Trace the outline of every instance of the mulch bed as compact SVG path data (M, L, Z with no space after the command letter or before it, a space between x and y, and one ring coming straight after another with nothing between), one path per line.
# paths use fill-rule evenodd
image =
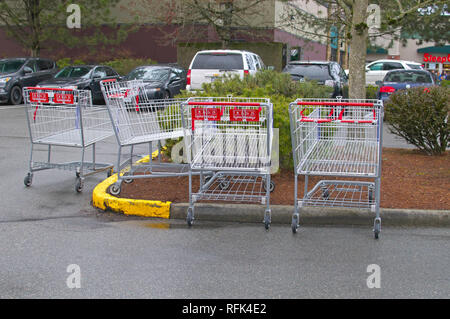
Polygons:
M450 159L449 152L441 156L428 156L416 150L396 149L384 148L382 156L381 208L450 210ZM188 177L173 177L171 178L160 178L138 179L129 184L123 183L120 197L124 198L169 201L177 203L188 202ZM292 171L284 171L271 176L276 185L275 191L271 195L271 204L293 205L294 199L294 175ZM304 177L299 177L299 192L303 195ZM310 190L317 181L325 178L315 177L310 177ZM193 180L194 190L198 189L199 183L198 176L194 176ZM334 179L327 176L326 179Z

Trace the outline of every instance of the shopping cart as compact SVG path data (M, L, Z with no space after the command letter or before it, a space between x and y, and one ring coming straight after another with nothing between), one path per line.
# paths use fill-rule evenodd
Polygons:
M299 223L300 210L304 207L340 207L364 209L368 209L375 213L374 230L375 237L377 239L381 230L380 203L381 158L382 142L383 106L380 100L339 99L333 100L307 99L298 99L289 106L291 126L291 131L295 176L295 208L292 219L292 231L296 233ZM308 192L308 176L332 176L353 178L342 180L321 180ZM305 175L304 195L302 199L298 200L298 175Z
M119 82L115 80L106 80L101 82L101 87L111 119L119 147L116 170L120 172L117 182L110 186L109 190L111 194L118 195L121 191L122 182L131 183L134 179L145 178L180 176L187 176L189 169L188 164L165 163L161 161L161 155L162 141L166 139L177 139L184 136L180 106L184 99L166 99L158 100L150 99L148 89L144 81L136 80ZM141 162L136 164L133 160L137 157L134 146L148 144L149 163ZM121 162L123 147L130 147L130 152L128 158ZM157 144L158 150L158 161L152 160L153 143Z
M29 171L24 180L25 186L31 186L34 172L49 169L59 169L76 171L77 180L75 188L77 192L82 192L84 177L107 170L109 175L114 165L103 163L96 163L95 144L113 135L112 127L106 107L92 105L91 92L85 90L32 87L25 87L23 91L28 125L31 142L31 152L29 164ZM59 163L52 161L52 146L72 147L81 149L80 161ZM33 161L34 146L38 144L48 146L47 161ZM92 146L92 162L85 161L86 149Z
M273 130L272 105L269 99L245 98L235 98L231 97L223 98L214 97L202 98L189 98L183 105L183 124L186 130L185 135L185 145L190 166L189 183L189 206L187 214L187 224L191 226L194 219L194 204L199 201L214 201L255 202L266 206L264 217L264 223L267 230L271 221L270 198L270 192L274 190L274 185L270 178L271 153ZM193 192L192 181L192 173L200 173L200 186L198 192Z

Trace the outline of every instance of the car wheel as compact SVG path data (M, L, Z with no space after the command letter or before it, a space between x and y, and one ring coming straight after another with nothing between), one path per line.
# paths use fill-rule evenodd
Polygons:
M15 105L21 104L22 102L23 97L22 96L22 91L20 87L18 86L14 86L11 90L10 94L10 98L9 100L10 104Z
M170 92L166 90L165 92L164 90L163 99L169 99L170 97Z

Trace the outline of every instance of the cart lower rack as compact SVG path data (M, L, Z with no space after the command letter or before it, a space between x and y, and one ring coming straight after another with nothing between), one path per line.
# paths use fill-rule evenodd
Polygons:
M183 125L185 129L185 142L188 160L190 164L189 177L189 193L190 203L187 214L187 222L190 227L194 219L194 204L199 201L256 202L266 206L264 217L264 223L267 230L271 221L270 198L270 193L275 188L270 179L270 170L273 126L272 121L272 105L268 99L235 98L231 97L223 98L214 97L202 98L194 97L183 103ZM192 188L192 176L195 172L200 174L200 186L198 191L194 192Z
M292 219L292 232L296 232L299 225L300 210L305 207L339 207L367 209L375 213L374 228L375 238L378 238L381 229L380 206L381 155L383 115L383 106L381 101L375 100L338 99L334 100L306 99L299 99L290 104L291 136L294 160L295 180L295 208ZM319 181L312 189L308 190L308 176L346 177L338 180L330 179ZM300 174L305 176L304 194L302 199L298 200L298 178Z
M26 110L27 121L31 142L31 153L29 163L29 171L24 180L25 186L31 186L34 172L49 169L58 169L75 171L77 179L75 187L77 192L82 192L84 177L107 170L109 175L111 173L113 165L108 163L97 163L95 147L96 143L114 135L106 107L92 105L91 91L82 90L34 87L25 87L23 92ZM52 149L55 146L71 147L80 149L80 160L61 163L52 161ZM33 161L34 145L44 145L48 147L46 161ZM88 147L92 147L92 162L86 161L85 154Z
M184 137L181 112L181 104L186 99L162 99L156 100L150 98L152 88L148 88L145 82L138 80L118 82L114 80L105 80L100 83L119 147L116 170L120 172L117 182L110 186L110 193L117 196L121 191L122 182L131 183L134 179L147 178L181 176L187 176L189 169L188 164L162 163L160 153L163 141L167 139L176 139ZM134 163L137 156L135 147L139 145L148 145L146 153L150 154L148 163ZM157 145L158 153L158 160L154 161L151 156L155 144ZM123 161L122 156L124 147L129 147L129 156Z

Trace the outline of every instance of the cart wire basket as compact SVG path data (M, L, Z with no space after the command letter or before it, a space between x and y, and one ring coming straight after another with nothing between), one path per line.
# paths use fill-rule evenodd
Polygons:
M26 187L31 186L34 172L49 169L58 169L75 171L77 179L75 187L77 192L82 192L84 178L89 175L107 170L110 175L113 165L108 163L97 163L95 147L96 143L114 135L106 107L92 105L91 92L86 90L34 87L24 87L23 92L27 121L31 143L31 148L29 164L29 171L24 180ZM81 149L79 161L59 163L52 160L52 150L53 146L71 147ZM33 161L34 145L47 145L47 161ZM87 147L92 147L92 161L86 161L85 156Z
M339 99L298 99L289 105L295 180L295 206L292 218L292 230L295 234L299 226L300 209L304 207L339 207L363 209L368 209L376 214L373 231L377 239L381 230L380 205L381 156L382 147L383 103L379 100ZM337 176L340 180L329 179L319 181L312 189L308 190L308 176ZM298 178L301 174L305 176L305 182L303 198L298 199Z
M270 192L276 187L270 179L271 154L273 130L273 107L269 99L255 98L213 97L192 97L182 104L183 110L183 125L185 129L185 147L190 168L189 181L189 206L187 214L187 223L190 227L194 220L194 204L199 201L253 202L265 205L264 223L267 230L271 223ZM200 186L198 191L194 192L192 186L192 176L195 172L200 174Z
M122 183L131 183L134 179L145 178L182 176L187 176L189 169L188 164L165 163L161 161L161 152L163 140L183 138L184 134L181 111L181 103L186 99L150 99L147 90L146 83L140 80L136 80L119 82L115 80L105 80L100 83L102 91L112 123L114 132L118 143L118 153L116 171L119 172L117 182L110 186L109 190L112 195L120 195ZM148 145L149 163L134 163L137 156L134 148L138 145ZM158 150L158 160L153 160L151 155L155 145ZM122 161L122 152L125 147L129 148L129 156Z

